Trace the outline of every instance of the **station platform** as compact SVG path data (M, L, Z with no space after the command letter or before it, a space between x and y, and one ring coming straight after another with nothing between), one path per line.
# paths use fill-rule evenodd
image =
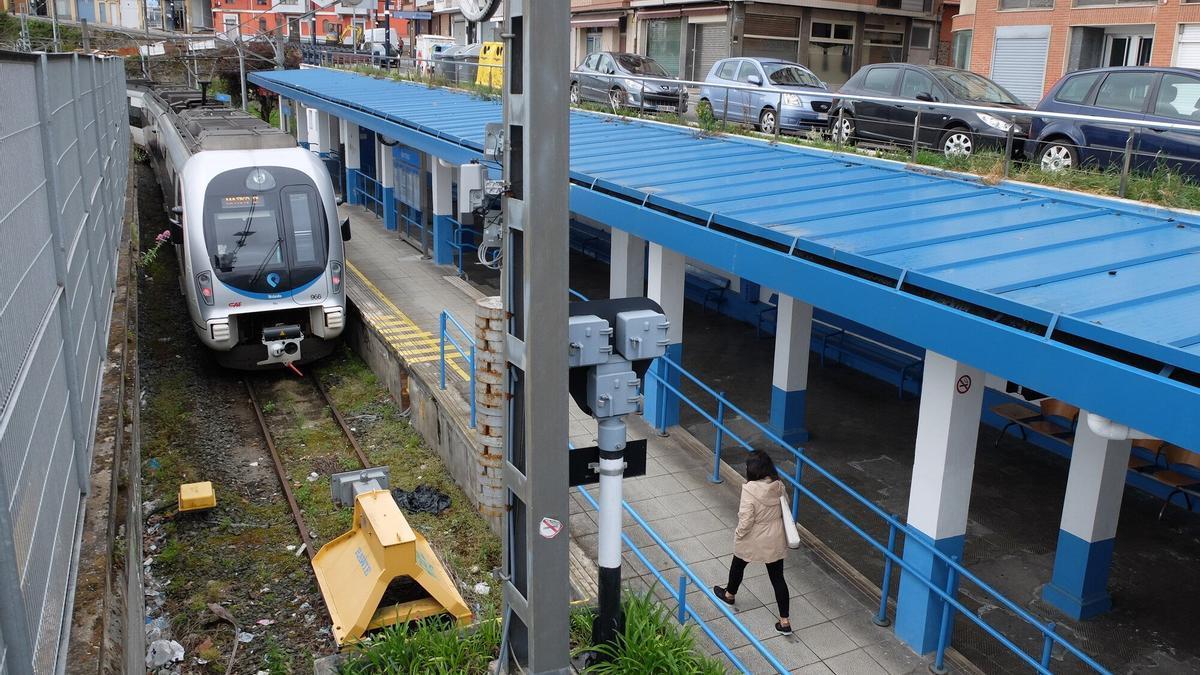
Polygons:
M1159 521L1162 498L1126 485L1111 576L1112 612L1082 622L1068 619L1042 599L1042 588L1051 575L1070 460L1037 445L981 424L963 563L1036 616L1057 622L1058 630L1114 672L1200 673L1200 649L1191 624L1200 583L1193 570L1200 557L1200 519L1173 505ZM846 366L821 365L815 352L810 357L807 402L809 439L802 445L810 457L889 512L903 514L908 506L920 398L897 398L895 385ZM689 302L685 305L683 365L760 420L770 413L774 339L748 324ZM799 521L835 549L868 579L880 579L883 564L880 556L826 513L806 502ZM961 618L955 625L955 645L985 673L1019 669L1012 655ZM577 252L571 259L571 286L590 297L605 297L609 282L609 266ZM725 423L774 457L781 470L793 470L792 457L746 421L730 415ZM710 421L684 405L680 425L705 446L711 448L716 437ZM851 517L867 517L865 509L817 480L812 489ZM1016 637L1024 628L980 600L971 604ZM1028 640L1018 644L1033 651L1041 641L1025 631Z
M790 552L784 569L791 593L791 619L796 632L791 638L776 635L773 596L762 565L750 565L736 608L737 617L791 672L816 674L891 675L926 672L931 659L917 656L888 629L876 627L871 620L879 600L863 590L862 585L840 575L835 552L816 543ZM458 279L454 267L435 265L395 233L386 231L375 214L359 206L343 205L340 215L350 218L353 236L347 244L348 296L362 315L405 360L409 369L436 383L439 355L439 316L443 308L469 326L477 297L495 294L495 275L475 273L472 282ZM630 425L630 437L648 440L647 475L625 481L625 499L706 585L724 584L732 554L732 532L737 520L741 478L730 473L720 485L707 480L712 464L711 450L684 428L674 427L668 437L661 437L637 418ZM754 673L771 670L751 644L694 588L688 599L714 631ZM597 533L595 513L584 497L573 490L569 531L575 544L590 560L595 558ZM666 579L677 579L680 571L668 555L627 514L625 533ZM633 591L654 588L661 598L667 592L628 548L623 578ZM571 404L570 440L577 448L595 444L595 422ZM458 405L466 408L465 361L454 355L447 378L447 389L458 393ZM977 672L965 658L951 651L948 664L953 672ZM712 654L719 654L717 647L696 629L700 644ZM742 469L737 453L730 453L731 463Z

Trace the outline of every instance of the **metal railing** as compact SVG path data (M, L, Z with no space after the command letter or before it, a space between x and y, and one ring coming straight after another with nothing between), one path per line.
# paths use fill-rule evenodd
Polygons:
M798 515L801 494L807 497L883 555L884 563L880 604L875 619L877 625L888 625L888 603L894 567L898 567L941 599L943 605L934 668L943 673L946 651L951 645L951 636L955 614L961 614L1039 673L1050 673L1050 659L1055 646L1074 656L1086 667L1097 673L1109 673L1107 669L1057 633L1053 622L1044 622L1028 613L964 567L957 557L941 552L896 515L888 513L805 455L803 449L789 444L773 431L671 359L659 356L661 362L717 401L719 409L715 417L652 368L646 372L646 386L652 380L710 422L719 433L718 439L726 437L733 439L748 452L755 449L752 444L724 423L725 411L733 413L749 423L766 438L791 453L795 464L794 474L781 473L780 478L793 487L792 508L794 518ZM1042 650L1038 658L1031 656L1010 638L967 607L958 598L962 581L970 582L984 595L990 596L998 607L1005 609L1033 628L1042 639ZM886 543L879 540L834 506L803 484L805 466L827 480L841 493L879 518L888 530ZM904 534L904 546L920 546L928 556L946 567L948 571L945 586L940 586L915 569L898 552L899 534ZM714 479L719 480L720 453L722 449L719 443L714 453Z
M478 237L478 231L461 223L456 219L451 219L453 229L449 246L454 252L458 274L462 278L466 278L464 262L465 256L468 251L474 251L478 249L478 244L466 241L466 237Z
M440 313L439 322L439 383L442 390L446 390L446 371L447 367L446 352L447 342L463 358L468 362L469 370L468 377L470 428L476 428L476 343L474 338L448 310L444 310ZM461 344L447 329L451 326L455 327L465 344Z
M385 206L382 186L379 182L357 169L351 169L353 181L351 188L352 192L358 197L358 202L364 205L378 217L383 218Z
M737 617L728 607L715 596L709 588L656 531L626 502L622 501L623 509L646 535L665 552L680 571L677 582L673 584L655 567L626 533L622 531L622 539L628 548L663 587L668 590L677 603L676 620L682 625L690 618L730 662L744 674L753 672L734 653L732 649L717 635L687 598L689 584L694 585L703 595L732 625L778 673L785 674L790 672L778 659ZM581 486L577 489L594 509L598 509L598 503L585 487Z

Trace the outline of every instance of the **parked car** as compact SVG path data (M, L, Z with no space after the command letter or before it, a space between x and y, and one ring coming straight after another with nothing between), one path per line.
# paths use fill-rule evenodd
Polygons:
M705 86L701 87L699 107L708 106L714 117L754 125L764 133L773 134L778 124L781 130L799 131L816 126L825 127L832 102L827 85L808 69L798 64L778 59L747 57L725 59L715 62L705 80ZM730 85L754 89L730 89L721 85Z
M1145 121L1200 125L1200 71L1178 68L1112 67L1074 72L1062 78L1038 104L1036 110ZM1132 128L1119 123L1034 117L1026 152L1046 170L1092 166L1103 167L1121 163ZM1200 180L1200 131L1137 128L1132 130L1134 155L1131 164L1135 169L1148 170L1164 165Z
M830 114L831 133L836 141L843 142L865 139L911 144L917 111L922 111L917 145L934 148L948 155L967 156L982 148L1005 148L1010 125L1015 123L1013 153L1022 151L1029 124L1029 116L1010 117L935 106L836 99ZM1031 110L1012 94L991 80L972 72L943 66L919 66L908 64L874 64L862 68L840 89L838 93L903 99L925 103L942 103L1007 108L1017 111Z
M627 107L674 111L681 113L687 112L688 91L669 72L653 59L637 54L618 52L596 52L588 56L573 73L570 88L570 99L573 106L584 100L609 104L614 108ZM654 78L646 80L632 78Z

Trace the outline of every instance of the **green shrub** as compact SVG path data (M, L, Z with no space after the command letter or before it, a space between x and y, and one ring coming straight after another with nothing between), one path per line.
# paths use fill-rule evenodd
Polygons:
M460 631L447 627L443 619L434 617L407 625L398 625L387 628L368 642L360 643L359 649L341 669L347 675L385 673L400 675L481 675L487 672L489 663L498 656L500 637L499 621L494 619L481 620L472 631Z
M612 675L634 673L645 675L722 674L727 671L720 663L700 653L697 649L692 625L679 626L670 609L656 602L652 589L643 594L629 594L624 599L625 625L623 633L619 635L616 644L601 645L590 648L607 659L589 666L584 672L597 675ZM573 616L572 627L574 633L575 621Z

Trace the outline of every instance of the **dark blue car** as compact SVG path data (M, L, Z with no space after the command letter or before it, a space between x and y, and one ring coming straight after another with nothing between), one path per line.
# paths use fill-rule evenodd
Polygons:
M1200 125L1200 71L1180 68L1112 67L1073 72L1062 78L1039 103L1037 110L1136 120ZM1057 170L1067 168L1120 166L1131 129L1124 124L1034 117L1025 154L1035 158L1045 170ZM1145 171L1165 166L1200 180L1200 132L1134 128L1132 168Z

